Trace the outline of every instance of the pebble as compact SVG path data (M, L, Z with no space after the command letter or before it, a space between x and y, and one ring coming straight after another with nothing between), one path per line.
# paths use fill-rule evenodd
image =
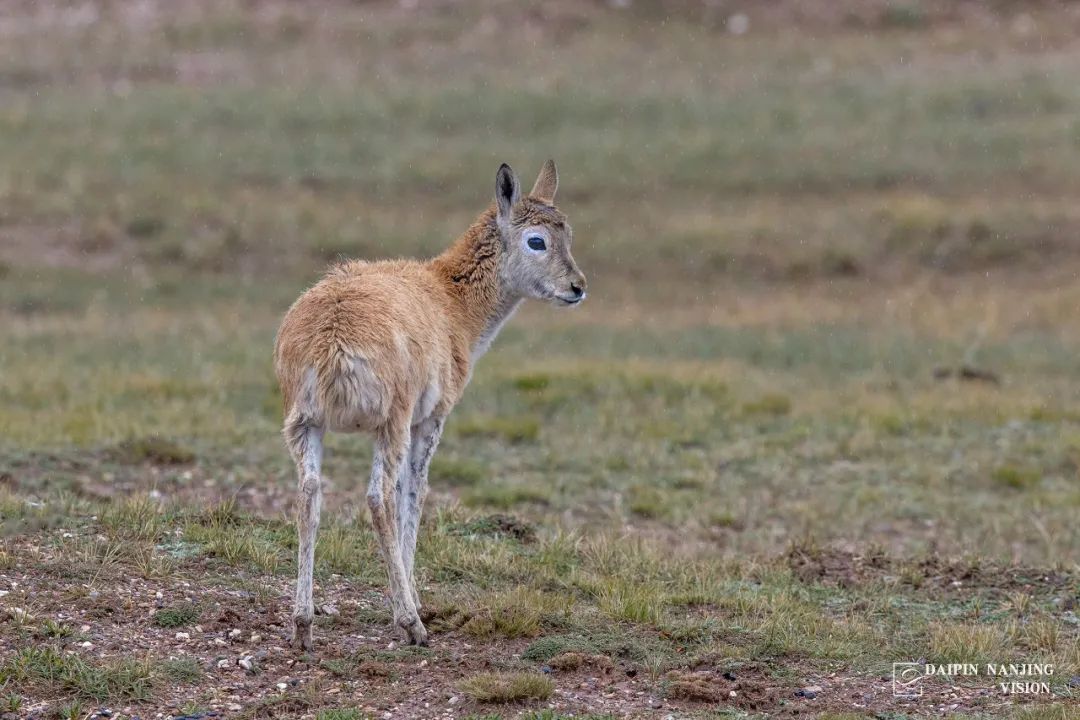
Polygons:
M742 13L737 13L730 16L727 20L726 25L728 32L734 35L743 35L749 30L750 24L748 16Z
M650 708L655 709L659 709L663 707L662 701L658 699L653 699L650 703Z
M254 672L255 665L254 660L251 656L242 656L237 660L237 664L247 672Z
M1072 676L1068 684L1072 687L1080 687L1080 675Z
M217 667L220 669L224 669L229 667L230 663L231 662L227 659L222 658L217 663Z
M253 643L257 643L262 640L262 636L258 634L253 633L250 637L249 641Z
M231 639L239 637L241 634L241 630L234 628L228 633L228 637Z
M812 699L822 692L822 687L814 685L816 686L808 686L803 688L796 692L796 696Z
M91 649L94 647L92 642L88 641L83 641L85 642L79 643L79 646L85 649Z
M276 686L278 690L282 691L286 690L288 686L285 682L280 682L275 685Z
M227 709L234 712L242 710L243 706L239 704L235 703L231 703L227 705Z
M186 632L177 632L175 636L175 640L186 641L190 639L190 634Z

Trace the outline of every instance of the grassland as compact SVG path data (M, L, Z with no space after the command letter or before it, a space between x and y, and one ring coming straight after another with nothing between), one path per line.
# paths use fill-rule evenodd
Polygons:
M559 3L334 4L117 4L13 6L0 28L0 329L0 712L83 718L98 706L140 716L220 710L236 717L636 717L1075 717L1080 669L1080 574L1080 285L1079 20L1058 6L958 10L950 3L867 4L806 19L794 4L749 12L751 32L732 36L715 7ZM483 361L432 466L434 491L418 557L434 647L414 652L393 644L362 492L371 450L364 438L334 437L327 460L328 510L317 554L316 655L284 651L295 540L289 522L293 476L278 436L280 406L268 360L281 312L334 258L434 254L488 202L494 167L507 159L526 177L550 154L561 163L560 203L575 226L575 254L590 280L590 299L578 312L526 307ZM986 679L928 683L922 699L893 698L890 665L899 662L1053 662L1050 696L1004 696Z

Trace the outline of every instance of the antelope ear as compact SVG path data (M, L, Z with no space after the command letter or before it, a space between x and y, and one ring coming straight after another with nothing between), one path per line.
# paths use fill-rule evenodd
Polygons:
M518 179L511 167L503 162L498 171L496 181L496 197L499 219L504 222L509 221L512 207L520 201L520 187Z
M553 204L558 185L558 173L554 160L548 159L544 164L534 185L530 195L548 204Z

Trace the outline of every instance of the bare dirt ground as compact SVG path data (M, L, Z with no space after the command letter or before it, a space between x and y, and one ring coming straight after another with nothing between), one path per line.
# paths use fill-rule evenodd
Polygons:
M161 580L147 580L117 572L88 584L65 576L64 559L40 542L26 540L9 545L16 568L0 574L4 605L24 626L49 618L78 631L59 645L64 652L98 660L114 658L145 659L156 664L180 658L193 660L203 672L197 683L166 684L155 691L153 700L100 706L97 713L147 718L182 717L195 707L199 717L286 718L314 717L316 711L334 707L357 708L375 718L457 718L491 709L470 699L458 688L462 677L503 668L527 648L530 640L479 641L438 621L461 611L449 606L426 612L427 623L436 630L431 648L402 647L389 626L386 605L378 588L332 576L317 586L321 615L316 622L316 652L302 655L291 648L288 641L291 584L286 579L243 573L233 577L218 574L212 564L193 563ZM785 660L785 680L777 679L777 668L761 662L733 662L721 651L695 658L684 667L662 673L627 658L563 653L538 668L555 682L554 695L540 706L568 715L610 714L616 717L680 716L717 707L772 717L816 717L826 712L872 712L878 717L912 712L938 714L1015 712L1025 700L1002 695L995 687L927 682L921 698L895 698L890 675L823 671L813 664L801 668L797 658ZM1013 568L1007 576L942 568L932 581L946 593L977 593L981 587L994 590L1066 588L1069 578ZM851 583L867 570L866 560L838 552L816 560L792 557L796 572ZM198 617L183 627L164 628L154 623L155 612L185 603L199 607ZM18 718L50 717L51 698L42 697L23 706ZM1 645L5 654L15 653L14 635L6 633ZM514 715L514 704L498 708Z

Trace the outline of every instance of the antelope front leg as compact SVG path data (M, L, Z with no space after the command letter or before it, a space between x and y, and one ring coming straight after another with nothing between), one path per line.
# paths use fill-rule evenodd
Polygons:
M414 562L418 531L424 503L428 490L428 472L431 460L437 448L445 421L444 417L432 416L412 427L412 438L408 461L402 473L403 483L399 499L399 534L403 563L411 594L418 612L421 606L414 576Z
M398 515L396 507L397 484L402 464L406 463L409 441L408 425L403 423L401 429L389 425L378 433L375 442L373 467L367 495L373 525L387 569L395 624L405 630L410 644L427 645L427 633L419 617L404 567L398 533Z

